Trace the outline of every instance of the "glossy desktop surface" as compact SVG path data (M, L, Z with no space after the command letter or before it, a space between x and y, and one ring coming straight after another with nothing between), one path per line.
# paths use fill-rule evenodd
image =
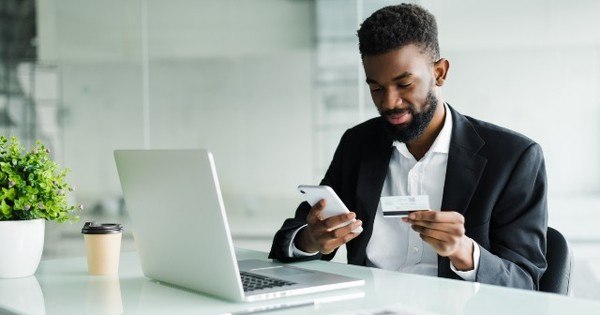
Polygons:
M374 314L387 311L391 314L550 314L600 314L600 303L552 294L526 291L454 280L398 273L376 269L329 262L317 261L298 263L299 266L366 279L366 285L362 287L254 303L235 303L154 281L143 276L136 251L121 254L120 271L119 276L91 276L87 274L86 257L42 261L34 277L15 279L0 279L0 314L219 314L245 311L267 307L279 307L285 304L300 304L304 306L280 309L268 314ZM266 253L237 249L237 259L266 258Z

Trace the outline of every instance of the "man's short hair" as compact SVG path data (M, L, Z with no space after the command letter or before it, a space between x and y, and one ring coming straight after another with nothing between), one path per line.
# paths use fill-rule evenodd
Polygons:
M429 53L434 61L439 59L439 47L437 33L437 26L435 18L432 14L420 6L413 4L404 4L389 6L382 8L375 12L363 22L358 32L359 44L359 49L362 56L377 55L401 48L410 44L414 44L424 49L424 52Z

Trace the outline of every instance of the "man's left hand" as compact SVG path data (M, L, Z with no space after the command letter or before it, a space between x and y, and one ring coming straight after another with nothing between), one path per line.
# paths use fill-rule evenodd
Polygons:
M440 256L448 257L457 270L466 271L473 269L473 250L474 242L465 235L464 218L460 213L449 211L418 211L410 213L407 217L401 219L405 222L411 224L412 229L419 233L421 238L433 247Z

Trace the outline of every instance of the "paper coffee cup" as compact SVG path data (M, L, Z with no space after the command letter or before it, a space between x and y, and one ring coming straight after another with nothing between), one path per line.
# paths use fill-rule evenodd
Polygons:
M82 230L84 237L86 246L88 270L90 275L113 275L118 274L122 229L122 224L99 224L95 222L86 222Z

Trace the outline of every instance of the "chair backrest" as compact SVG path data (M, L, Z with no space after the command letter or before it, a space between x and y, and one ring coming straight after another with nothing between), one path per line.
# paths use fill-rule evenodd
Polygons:
M571 289L572 261L572 256L567 241L560 232L548 226L547 233L547 250L546 257L548 266L547 269L541 278L539 288L540 291L568 295Z

